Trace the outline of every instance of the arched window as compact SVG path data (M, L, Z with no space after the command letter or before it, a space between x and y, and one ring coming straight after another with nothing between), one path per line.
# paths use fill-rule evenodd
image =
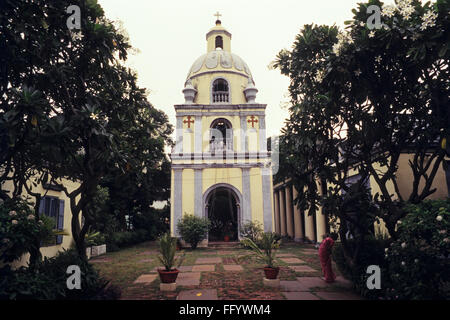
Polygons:
M210 151L215 152L213 151L233 150L233 135L231 122L226 119L222 118L218 118L211 123L210 130Z
M215 47L216 49L219 48L223 49L223 40L222 36L217 36L215 39Z
M229 101L229 88L228 83L226 80L222 79L217 79L213 82L212 91L212 97L213 103L228 103Z

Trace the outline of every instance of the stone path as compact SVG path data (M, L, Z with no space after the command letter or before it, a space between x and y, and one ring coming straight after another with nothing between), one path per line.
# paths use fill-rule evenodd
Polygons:
M218 257L214 257L210 258L198 258L195 263L196 264L217 264L222 263L222 258Z
M317 270L310 267L306 265L293 265L295 266L290 266L288 267L296 272L303 273L305 272L310 273L317 272Z
M302 264L306 262L298 258L280 258L280 260L286 263L291 264Z
M135 285L137 283L150 283L154 281L156 279L157 275L155 274L144 274L140 276L134 281Z
M231 264L227 265L223 265L224 270L227 271L244 271L243 267L239 265L235 264Z
M207 250L187 251L185 261L186 265L180 266L176 283L178 289L173 292L163 292L159 290L159 276L156 269L162 268L159 264L156 250L133 251L135 269L139 267L139 273L135 274L129 283L124 299L174 299L181 300L258 299L316 300L358 300L362 298L351 291L351 283L340 276L331 284L327 283L320 278L321 272L318 257L318 251L310 246L300 246L298 250L293 244L289 252L281 252L277 254L277 260L280 264L280 286L275 288L262 286L264 276L261 264L251 260L239 260L235 258L241 255L246 255L250 253L242 249ZM108 256L90 260L100 269L108 264L99 262L127 264L129 259L120 259L117 263L112 256Z
M176 282L178 286L198 286L200 283L201 272L187 272L185 273L180 273L177 278Z
M202 272L210 272L215 271L215 265L195 265L197 266L193 266L192 271Z
M217 291L216 289L200 289L196 290L189 290L180 292L177 298L177 300L218 300Z

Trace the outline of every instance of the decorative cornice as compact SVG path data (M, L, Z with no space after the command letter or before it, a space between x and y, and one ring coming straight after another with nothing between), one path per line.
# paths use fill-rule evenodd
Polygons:
M180 104L174 105L175 110L184 109L191 110L189 109L211 110L224 109L241 110L256 109L260 109L265 110L267 105L268 104L260 104L254 103L256 104Z
M224 160L231 160L254 159L263 159L261 160L271 159L271 152L232 152L228 151L226 152L218 152L214 154L209 152L201 153L174 153L168 154L172 161L175 160L213 160L217 159Z
M259 168L264 168L264 164L262 163L253 163L255 164L243 163L224 164L216 163L206 163L202 164L172 164L171 167L173 170L182 169L199 169L220 168L240 168L244 169Z

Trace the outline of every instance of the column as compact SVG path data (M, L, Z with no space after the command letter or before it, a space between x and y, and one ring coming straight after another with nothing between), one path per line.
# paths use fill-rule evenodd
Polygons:
M304 238L303 227L303 223L304 223L302 219L301 212L297 205L294 204L294 240L297 241L302 241ZM298 197L298 193L295 187L293 186L293 198L294 202L297 197Z
M326 219L327 221L326 216L323 212L323 206L320 206L316 213L316 222L317 242L321 242L323 239L323 237L326 233L326 223L327 225ZM319 193L321 196L323 195L321 183L319 181L318 185L318 189Z
M183 153L183 117L181 116L176 116L176 138L175 153Z
M194 129L194 136L195 134L194 143L194 152L197 153L202 153L202 117L200 116L195 116Z
M288 236L293 238L294 236L293 218L292 209L292 198L290 188L290 186L286 186L285 189L285 194L286 202L285 206L286 218L287 232Z
M203 215L203 210L202 179L202 169L194 169L194 215L198 217L202 217Z
M179 233L177 229L178 223L181 220L182 216L182 169L174 169L174 202L172 205L174 206L173 223L173 230L174 236L179 236Z
M279 203L280 209L280 227L282 237L287 235L286 221L285 204L285 199L284 190L283 188L279 190L279 197L280 205Z
M267 148L266 131L265 117L266 116L263 115L259 116L259 152L261 153L265 153L267 152Z
M247 152L246 144L247 130L246 116L245 115L241 115L240 118L240 140L240 152Z
M272 197L271 188L272 184L271 173L269 168L261 168L262 178L262 184L263 206L263 212L264 232L273 232L273 227L272 223L273 223L272 201Z
M327 215L323 214L323 210L322 207L319 207L319 209L316 214L316 218L317 236L317 242L321 242L326 234L326 216Z
M315 242L315 231L314 233L315 228L314 219L313 215L309 215L309 210L306 210L304 214L305 216L305 236L309 241L314 242Z
M250 178L250 169L248 168L242 168L242 183L243 191L242 198L243 196L242 213L242 222L245 223L249 221L252 221L251 216L251 199Z
M275 218L275 231L277 234L281 234L280 221L280 214L279 199L279 195L278 191L274 191L273 197L274 197Z

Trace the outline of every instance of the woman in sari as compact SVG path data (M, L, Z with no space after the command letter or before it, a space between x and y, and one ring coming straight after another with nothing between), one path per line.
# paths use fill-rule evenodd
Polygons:
M337 238L335 234L331 236L327 234L325 238L322 242L319 248L319 256L322 268L323 274L323 280L330 283L335 281L336 277L332 269L332 261L331 257L332 249L334 242Z

